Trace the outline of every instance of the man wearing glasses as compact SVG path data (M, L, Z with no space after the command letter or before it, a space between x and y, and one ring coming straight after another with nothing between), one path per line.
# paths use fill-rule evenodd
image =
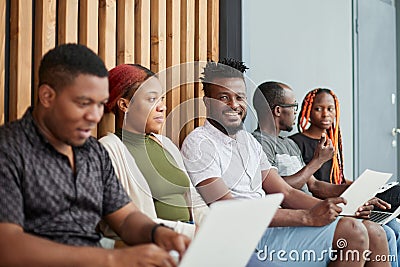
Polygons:
M323 199L340 195L349 185L333 185L326 183L317 180L313 175L324 163L333 157L334 149L331 141L326 139L326 135L322 137L317 147L314 157L310 163L305 165L301 156L301 152L297 145L293 140L279 135L281 131L291 132L295 123L295 118L298 107L293 90L287 85L279 82L269 81L259 85L255 93L253 100L253 104L258 116L259 127L253 132L253 136L260 142L271 164L278 168L278 173L282 177L294 188L300 189L309 194L313 193L313 195ZM274 119L271 123L271 115ZM267 110L271 110L271 114Z

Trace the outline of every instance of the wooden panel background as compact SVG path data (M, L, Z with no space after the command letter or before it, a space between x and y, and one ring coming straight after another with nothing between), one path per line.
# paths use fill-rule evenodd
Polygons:
M127 63L139 63L157 72L165 73L165 69L173 69L172 75L166 76L165 85L169 89L166 99L169 116L164 131L176 144L204 120L204 109L200 103L184 109L178 109L182 103L191 99L203 97L200 83L191 83L180 85L179 79L187 79L202 71L201 68L188 68L183 71L177 71L172 67L184 63L209 59L218 60L219 0L38 0L34 1L16 0L0 0L0 124L20 118L28 107L35 104L38 80L37 75L40 59L48 50L59 44L74 42L86 45L98 54L102 58L109 69L118 64ZM101 137L108 131L114 131L114 117L107 114L92 135Z

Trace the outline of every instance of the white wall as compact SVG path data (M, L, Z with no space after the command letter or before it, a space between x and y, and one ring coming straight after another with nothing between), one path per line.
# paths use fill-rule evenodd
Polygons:
M319 87L331 88L338 96L341 106L341 125L344 146L345 174L346 178L352 178L353 172L353 79L352 16L352 0L242 0L243 15L243 60L250 68L246 74L257 84L269 80L281 81L288 84L293 88L300 103L309 90ZM247 128L254 129L256 122L250 117L246 124ZM250 101L254 89L250 89L249 96Z

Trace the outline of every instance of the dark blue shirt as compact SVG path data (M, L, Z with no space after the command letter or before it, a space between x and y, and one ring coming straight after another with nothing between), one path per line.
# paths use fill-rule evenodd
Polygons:
M21 119L0 127L0 222L8 222L20 225L28 233L46 238L63 244L97 246L100 236L95 229L97 224L102 217L115 211L129 203L130 199L117 179L107 152L95 138L91 137L81 147L73 147L75 166L75 174L71 168L68 157L56 151L40 132L35 124L30 108Z

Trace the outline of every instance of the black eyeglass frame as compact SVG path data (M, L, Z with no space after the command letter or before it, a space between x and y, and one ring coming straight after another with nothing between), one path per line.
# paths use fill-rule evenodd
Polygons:
M285 108L289 108L293 107L294 109L294 111L298 111L298 107L299 105L297 102L293 104L278 104L275 106L279 106Z

